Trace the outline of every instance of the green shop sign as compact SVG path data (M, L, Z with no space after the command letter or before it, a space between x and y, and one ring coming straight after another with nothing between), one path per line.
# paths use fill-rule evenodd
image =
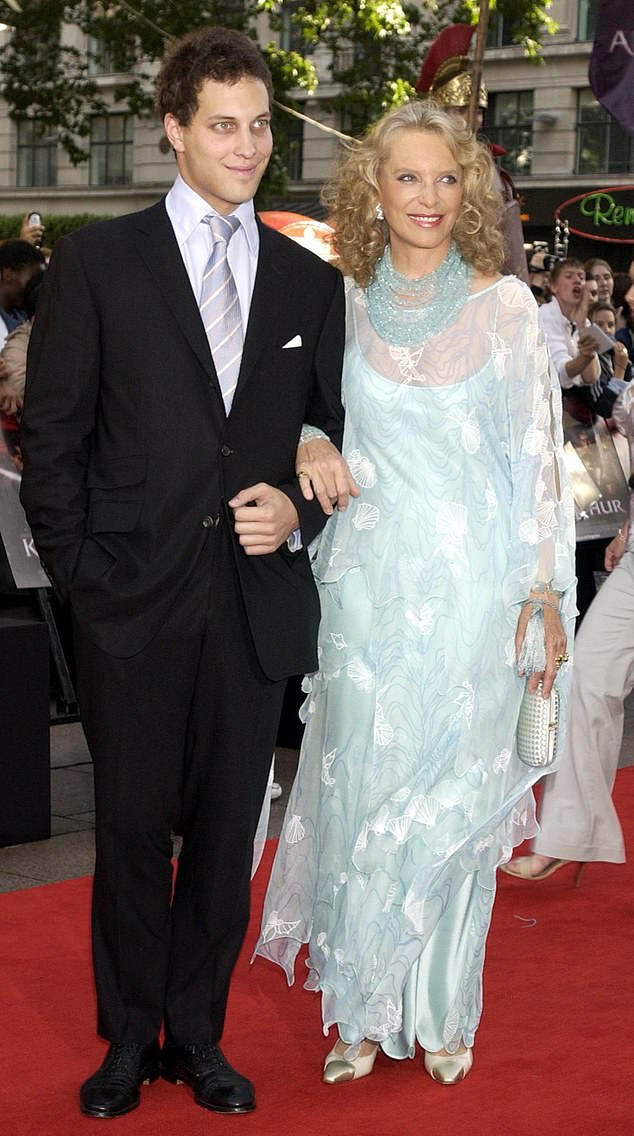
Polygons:
M570 198L557 207L554 218L567 221L570 232L601 242L626 243L634 244L634 183L627 186L616 186L595 190Z

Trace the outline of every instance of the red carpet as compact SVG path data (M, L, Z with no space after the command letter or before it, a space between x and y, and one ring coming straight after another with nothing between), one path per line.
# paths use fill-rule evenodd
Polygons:
M231 1118L208 1113L194 1105L189 1090L161 1081L144 1090L141 1108L113 1123L116 1136L196 1136L223 1131L254 1136L534 1136L631 1136L634 1130L632 1011L633 995L634 859L627 865L588 865L579 890L572 889L572 869L565 869L540 884L529 885L501 876L485 974L485 1013L477 1040L474 1071L461 1086L439 1087L423 1073L418 1060L396 1063L379 1056L371 1078L334 1088L320 1084L320 1065L329 1043L320 1034L319 998L297 985L288 991L281 972L261 959L251 968L248 960L257 929L268 858L256 878L253 925L235 976L224 1046L229 1058L256 1081L259 1108L253 1114ZM104 1048L94 1034L94 1011L88 947L89 878L0 895L2 1073L0 1095L2 1136L63 1136L107 1130L103 1122L80 1117L76 1103L77 1086L102 1059ZM634 768L619 773L615 798L631 849L634 830Z

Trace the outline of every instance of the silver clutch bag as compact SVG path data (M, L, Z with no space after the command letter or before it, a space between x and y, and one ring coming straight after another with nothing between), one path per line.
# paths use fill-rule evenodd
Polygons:
M520 706L516 735L518 757L526 764L533 767L547 767L555 760L559 722L559 694L556 688L552 688L550 696L545 700L541 693L541 682L536 693L530 693L527 682Z

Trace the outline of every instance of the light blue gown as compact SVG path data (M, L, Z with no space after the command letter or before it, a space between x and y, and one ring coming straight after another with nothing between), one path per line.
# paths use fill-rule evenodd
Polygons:
M552 376L531 292L514 278L506 278L471 296L452 324L421 349L387 347L369 324L363 292L348 286L348 332L343 384L346 409L344 451L362 496L328 522L313 565L322 603L318 672L304 681L306 734L271 878L256 952L282 965L292 983L297 951L309 943L308 987L321 990L324 1030L335 1022L351 1046L365 1037L377 1040L391 1057L413 1056L416 1041L429 1051L472 1044L481 1013L481 977L498 867L536 827L531 786L540 773L523 765L515 754L514 733L524 681L515 674L513 641L520 606L536 580L552 579L563 594L563 614L572 643L574 520L572 499L562 462L559 388ZM568 666L558 678L565 713Z

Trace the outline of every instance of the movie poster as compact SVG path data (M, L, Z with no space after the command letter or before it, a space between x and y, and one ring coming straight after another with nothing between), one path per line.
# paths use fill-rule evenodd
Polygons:
M565 411L564 416L564 454L575 502L576 530L577 541L614 537L629 515L629 491L613 433L604 419L599 417L593 422L580 421ZM625 459L626 447L622 452Z
M18 424L14 416L0 416L2 428L0 439L0 535L13 582L18 589L50 588L50 582L40 563L19 497L20 475L19 432Z

